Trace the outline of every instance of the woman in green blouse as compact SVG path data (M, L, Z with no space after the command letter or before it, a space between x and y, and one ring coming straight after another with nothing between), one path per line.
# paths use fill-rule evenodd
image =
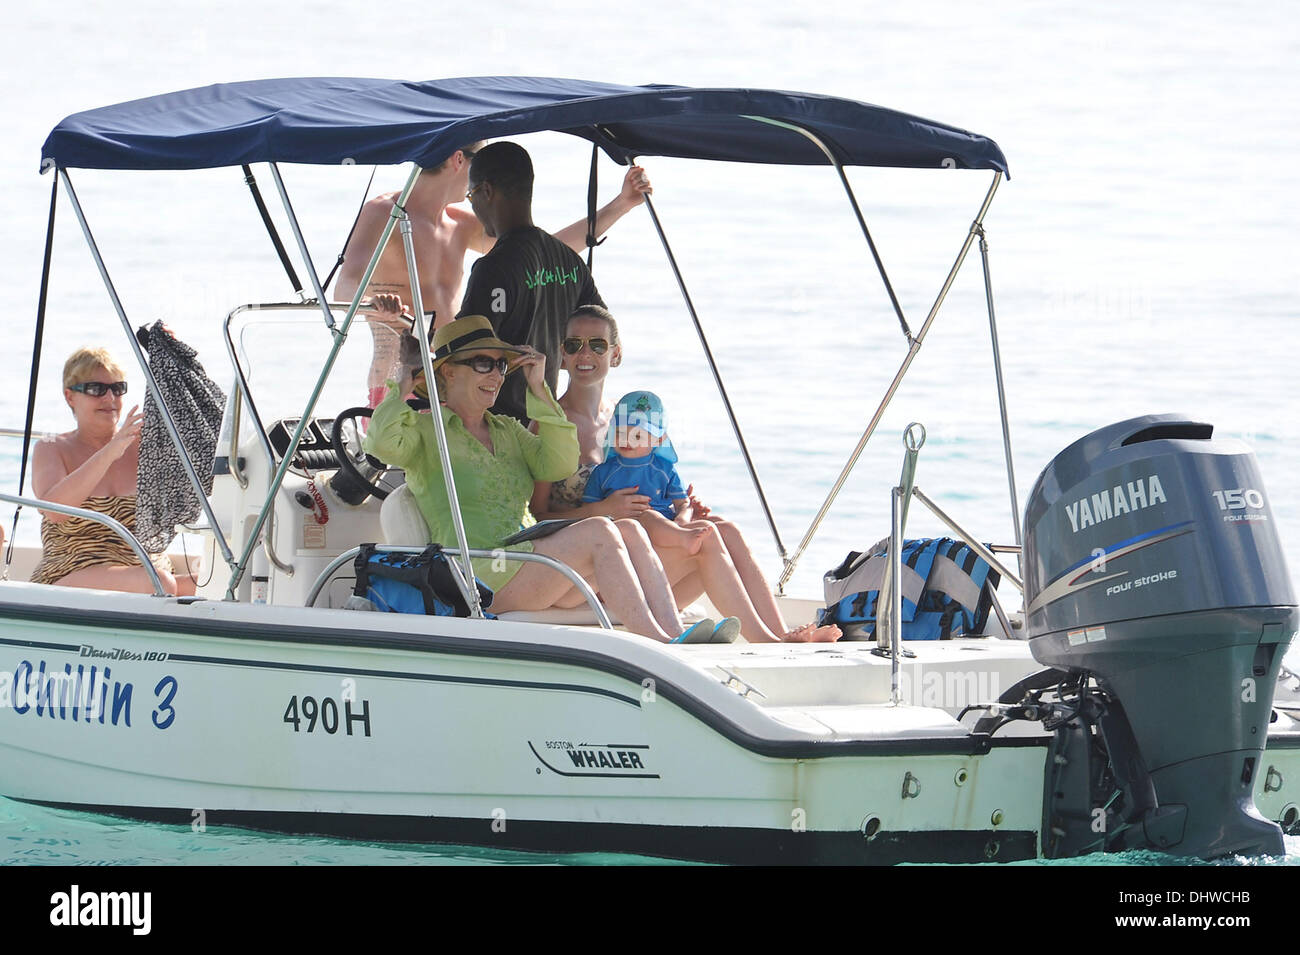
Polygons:
M436 330L433 342L433 364L460 506L470 548L493 549L519 528L536 481L557 481L575 472L579 460L576 432L544 382L545 356L531 348L510 345L497 338L485 316L466 316ZM529 550L564 562L595 587L605 602L629 630L668 643L683 633L670 587L648 542L627 542L608 518L591 518L577 522L538 540L510 546L511 550ZM402 382L389 382L387 396L373 413L364 448L390 465L401 467L435 541L454 541L454 530L431 417L411 410L403 399L412 381L408 370ZM565 576L544 565L478 558L474 572L495 590L493 612L577 607L585 600ZM489 413L507 374L517 371L525 375L527 412L539 428L534 435L513 418Z

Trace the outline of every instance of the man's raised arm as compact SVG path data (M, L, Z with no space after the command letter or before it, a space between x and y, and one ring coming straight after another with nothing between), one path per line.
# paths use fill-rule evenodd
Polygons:
M629 211L644 202L644 194L652 194L653 190L645 170L637 164L629 168L625 176L619 196L597 211L595 233L598 240L609 228ZM576 222L554 233L555 237L579 254L585 253L588 223L584 217Z

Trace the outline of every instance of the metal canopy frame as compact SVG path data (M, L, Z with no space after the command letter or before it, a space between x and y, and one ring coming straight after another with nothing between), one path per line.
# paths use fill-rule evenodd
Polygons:
M784 566L776 587L780 595L859 458L920 349L976 237L980 242L1015 536L1020 541L1018 510L984 221L1003 174L997 171L947 276L918 333L913 335L841 162L830 148L812 131L792 123L759 116L745 116L750 120L784 128L813 142L822 151L840 179L908 345L908 351L878 407L794 553L787 554L704 331L654 205L647 195L645 204L685 301ZM230 573L225 599L232 600L273 509L276 496L361 304L364 293L395 228L400 228L411 288L422 365L427 381L434 381L414 246L405 205L422 169L415 165L402 189L342 321L337 323L320 281L277 164L271 163L272 176L316 297L302 304L318 306L334 343L272 480L256 521L237 560L233 554L187 454L182 449L180 457L191 482L198 490L202 507ZM65 168L56 170L65 185L79 223L109 295L161 412L169 435L178 449L183 447L169 408L164 404L93 237ZM441 414L433 413L433 418L463 572L456 575L475 618L483 615L475 587L468 543L458 502ZM234 360L237 390L252 404L238 362Z
M921 347L976 237L984 235L983 222L1002 178L1002 173L995 172L990 186L949 272L938 293L920 330L914 337L909 335L909 349L871 419L793 555L784 561L784 567L777 583L777 594L783 593L785 585L793 574L798 561L810 543L878 425ZM997 361L999 401L1004 434L1008 433L999 357ZM994 324L991 284L986 282L991 328ZM1014 477L1012 473L1008 443L1008 473L1014 499ZM998 345L994 329L993 347L996 357ZM1019 541L1019 530L1015 535Z
M1002 178L1002 172L996 172L954 262L919 332L913 335L841 162L816 134L792 123L749 115L752 120L786 128L807 138L820 148L837 173L908 344L908 352L858 442L793 554L788 554L780 534L696 310L658 215L648 195L644 201L684 300L743 457L783 565L775 591L780 595L877 427L925 339L976 237L980 239L986 294L1015 540L1019 545L1021 536L1010 442L1010 434L995 317L984 220Z
M264 526L274 510L274 502L327 381L349 332L372 276L395 228L400 230L413 298L417 337L426 381L437 382L433 373L411 226L405 205L423 168L415 165L397 199L341 323L336 323L331 306L326 297L277 165L271 163L272 175L286 213L326 326L333 337L333 345L268 489L267 495L228 584L226 598L233 601L235 589L257 546ZM444 422L435 409L431 414L458 544L455 555L462 563L459 574L454 575L473 617L482 618L484 613L474 581L471 553L457 496L452 466L447 448ZM235 358L227 327L227 345L235 365L239 391L248 397L247 383ZM257 428L266 446L266 437L259 418ZM274 561L273 551L267 546L268 557Z
M58 168L58 174L63 182L79 224L113 306L120 320L131 348L146 379L148 390L158 407L167 432L175 447L187 476L196 491L203 512L213 530L214 537L225 561L230 565L232 561L232 553L211 509L211 504L203 490L202 482L197 474L181 439L170 409L163 399L142 348L134 333L91 231L66 169ZM39 361L39 354L32 359Z
M372 254L342 322L336 323L328 301L322 297L318 302L325 315L325 325L333 337L333 345L273 478L258 517L246 540L240 559L233 568L227 588L226 599L235 600L235 589L257 546L263 528L274 507L275 497L290 467L304 432L309 424L317 402L342 348L360 305L364 291L398 222L397 208L404 207L421 169L414 167L394 206L394 213L385 225L375 250ZM320 285L305 242L288 200L287 191L277 169L272 166L277 188L289 214L290 223L315 289L320 293Z

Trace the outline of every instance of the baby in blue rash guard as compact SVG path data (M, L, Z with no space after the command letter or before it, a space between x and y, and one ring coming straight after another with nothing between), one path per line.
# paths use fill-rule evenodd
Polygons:
M649 509L638 517L655 547L681 548L692 554L699 552L707 526L692 526L693 515L684 486L676 469L677 455L668 437L662 401L649 391L636 391L623 396L618 402L607 432L604 461L592 471L583 496L584 503L599 502L615 490L632 487L650 498Z

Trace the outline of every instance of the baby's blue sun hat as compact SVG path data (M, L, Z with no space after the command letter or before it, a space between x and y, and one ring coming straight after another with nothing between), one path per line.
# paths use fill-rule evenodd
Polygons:
M619 399L607 431L605 445L605 459L615 454L614 443L620 429L641 428L654 437L663 440L655 449L653 453L674 464L678 459L674 448L667 435L666 419L662 402L658 396L648 391L633 391Z

